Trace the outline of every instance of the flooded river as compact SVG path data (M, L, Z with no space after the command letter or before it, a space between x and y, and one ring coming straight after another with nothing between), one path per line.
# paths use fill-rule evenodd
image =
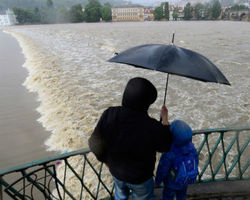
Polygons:
M155 85L158 91L158 99L151 107L149 112L152 117L159 118L160 108L163 102L164 91L167 74L107 62L113 55L133 46L150 43L170 44L173 31L175 31L175 44L179 46L199 52L214 62L227 78L232 86L201 82L181 77L170 75L167 100L170 121L177 119L185 120L194 129L240 126L250 125L250 23L238 22L209 21L205 22L199 22L167 22L107 23L52 25L17 26L4 29L17 38L26 57L24 67L28 69L29 75L24 84L29 91L37 93L40 104L37 110L41 116L38 120L51 135L46 141L49 150L70 151L82 148L87 146L87 139L90 135L103 110L110 106L120 105L123 90L128 80L133 77L138 76L146 77Z

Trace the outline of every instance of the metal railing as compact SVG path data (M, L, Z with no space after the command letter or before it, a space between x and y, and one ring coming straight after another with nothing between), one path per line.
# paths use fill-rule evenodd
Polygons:
M200 168L197 182L223 181L228 180L250 180L250 171L249 167L250 163L250 127L228 128L213 129L194 131L193 134L193 141L197 136L201 140L200 144L197 144L197 150L199 154L199 168ZM204 158L200 157L204 156Z
M0 200L13 199L19 200L22 199L61 199L93 199L112 198L114 188L111 177L106 167L101 163L97 162L92 153L87 148L81 150L62 154L51 157L0 171ZM211 129L194 131L193 136L193 141L199 153L199 175L196 182L205 182L229 180L250 180L250 171L249 167L250 163L250 126L246 127Z

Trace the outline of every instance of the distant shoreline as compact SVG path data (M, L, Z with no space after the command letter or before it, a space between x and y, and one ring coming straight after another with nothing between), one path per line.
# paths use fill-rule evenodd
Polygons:
M152 20L147 20L143 21L130 21L112 22L113 21L105 22L106 21L98 22L87 22L69 23L57 23L49 24L37 23L17 24L12 26L24 26L47 25L52 25L69 24L95 24L112 23L130 23L128 22L134 23L157 22L244 22L250 22L250 21L231 20L175 20L162 20L156 21ZM5 29L5 28L9 26L0 26L0 31Z

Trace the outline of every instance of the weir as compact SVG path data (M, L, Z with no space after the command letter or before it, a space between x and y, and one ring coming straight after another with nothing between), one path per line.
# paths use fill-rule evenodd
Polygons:
M15 200L28 199L60 199L58 200L67 199L111 199L114 192L114 188L113 184L106 183L106 177L110 176L107 172L103 163L97 163L93 159L93 155L88 148L61 154L3 170L0 170L0 200L17 199ZM250 132L250 126L245 127L221 128L193 131L193 140L198 151L200 163L199 166L199 174L195 184L189 186L188 195L188 199L220 199L224 197L237 197L244 199L250 198ZM73 166L71 159L77 156L82 157L82 162L76 166L81 168L81 174ZM76 179L76 183L80 186L80 190L76 191L74 186L66 184L68 179ZM58 166L64 169L63 175L58 175L57 170ZM156 189L156 200L160 195L162 189ZM89 179L88 175L90 171L94 174L91 177L92 182L85 181Z

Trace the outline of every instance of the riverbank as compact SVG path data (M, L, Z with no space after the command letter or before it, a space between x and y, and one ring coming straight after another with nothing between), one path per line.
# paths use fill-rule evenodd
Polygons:
M0 164L0 169L2 169L27 162L50 156L54 153L46 151L44 143L49 134L49 133L45 131L41 124L36 121L39 117L39 114L36 110L39 104L36 100L36 95L33 93L29 93L27 89L22 85L28 75L28 73L26 69L22 67L25 61L24 55L22 54L22 50L17 41L17 40L10 35L0 30L0 98Z

